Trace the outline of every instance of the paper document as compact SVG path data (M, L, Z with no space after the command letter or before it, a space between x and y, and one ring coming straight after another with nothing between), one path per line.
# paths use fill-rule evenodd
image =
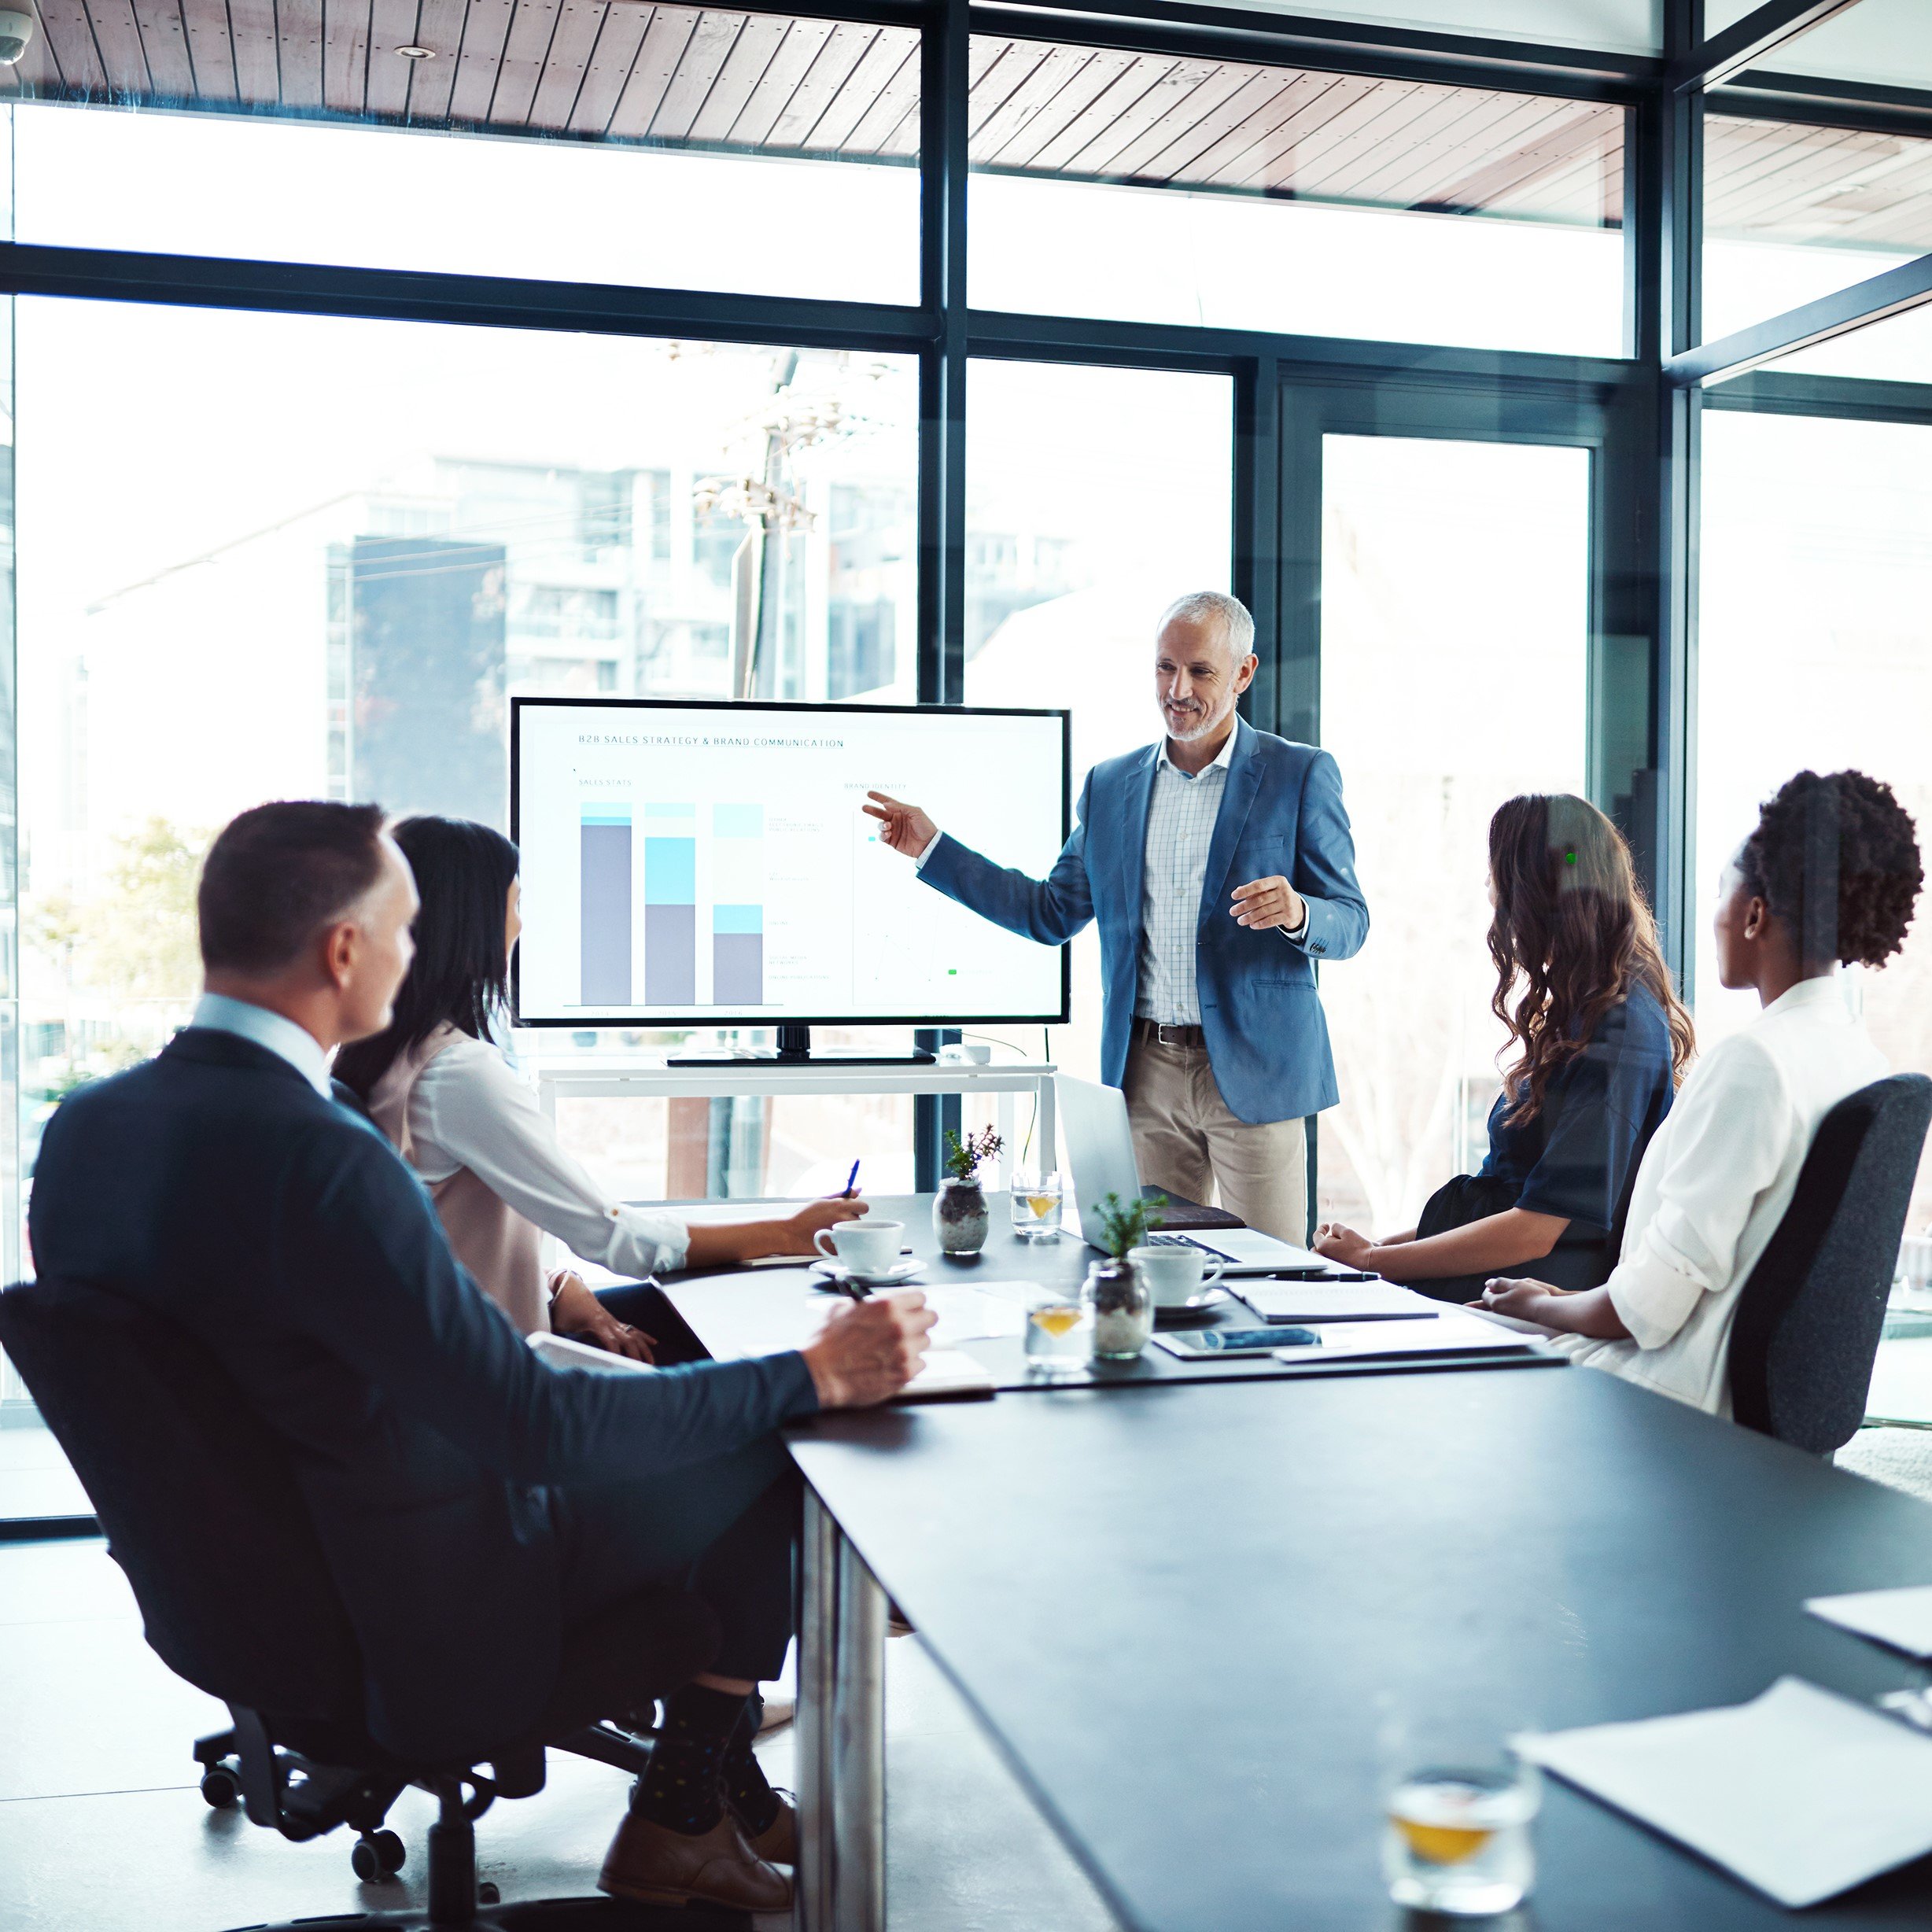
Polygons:
M1325 1283L1319 1281L1243 1281L1238 1291L1240 1297L1271 1323L1430 1318L1438 1316L1454 1305L1433 1301L1410 1289L1385 1281Z
M1932 1658L1932 1587L1908 1587L1815 1598L1806 1601L1804 1607L1812 1615L1915 1658Z
M1700 1853L1787 1908L1805 1908L1932 1851L1932 1739L1870 1709L1793 1677L1782 1678L1757 1699L1741 1705L1514 1739L1520 1752L1569 1783Z
M924 1292L927 1304L938 1317L937 1325L930 1332L929 1343L934 1349L949 1349L966 1340L1023 1336L1027 1324L1025 1308L1016 1301L1004 1299L979 1288L913 1283Z
M1529 1338L1514 1336L1453 1307L1440 1307L1427 1319L1324 1322L1318 1327L1318 1340L1313 1344L1273 1350L1274 1359L1284 1362L1372 1357L1492 1355L1515 1356L1538 1352Z

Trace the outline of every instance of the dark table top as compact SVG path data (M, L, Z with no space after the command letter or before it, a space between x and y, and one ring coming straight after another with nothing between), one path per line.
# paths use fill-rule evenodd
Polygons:
M1802 1613L1816 1594L1932 1581L1932 1510L1802 1454L1599 1373L1480 1371L1209 1387L1160 1384L828 1417L793 1432L802 1470L1126 1926L1159 1932L1395 1926L1377 1864L1382 1698L1416 1718L1468 1718L1501 1733L1677 1712L1750 1698L1786 1672L1861 1698L1912 1680L1910 1666ZM1786 1915L1691 1855L1550 1779L1537 1827L1536 1927L1721 1932L1781 1923ZM1932 1915L1932 1860L1804 1915L1812 1927L1923 1925Z
M904 1222L904 1241L927 1265L908 1287L926 1288L1031 1282L1070 1294L1077 1292L1097 1255L1071 1225L1053 1241L1028 1242L1012 1233L1007 1194L989 1192L992 1226L983 1253L964 1259L942 1255L931 1222L932 1195L878 1197L869 1203L872 1218ZM666 1289L680 1313L712 1354L723 1359L797 1345L816 1328L832 1298L789 1270L758 1270L720 1280L702 1274L680 1276ZM1185 1362L1151 1344L1134 1362L1097 1364L1077 1379L1098 1384L1244 1381L1464 1372L1472 1365L1457 1362L1280 1363L1266 1355L1219 1361ZM1042 1384L1028 1376L1022 1341L1017 1337L968 1341L961 1346L989 1368L1002 1392L1038 1390ZM1255 1326L1258 1317L1237 1299L1218 1303L1206 1320L1190 1316L1186 1326ZM1562 1357L1530 1359L1517 1366L1536 1368L1563 1366Z

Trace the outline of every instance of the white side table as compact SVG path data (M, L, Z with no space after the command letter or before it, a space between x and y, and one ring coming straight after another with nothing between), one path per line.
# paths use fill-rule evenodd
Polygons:
M521 1056L524 1069L535 1078L540 1105L554 1126L560 1098L653 1098L855 1094L992 1095L997 1097L998 1130L1003 1144L997 1178L1001 1189L1011 1185L1013 1097L1026 1093L1037 1097L1034 1163L1043 1173L1057 1167L1053 1063L1023 1061L983 1065L943 1061L923 1064L869 1065L827 1060L787 1066L770 1061L722 1060L702 1067L669 1067L662 1059L586 1054Z

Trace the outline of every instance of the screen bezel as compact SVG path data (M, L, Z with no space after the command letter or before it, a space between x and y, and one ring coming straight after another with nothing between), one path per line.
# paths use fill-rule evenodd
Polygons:
M898 706L751 699L743 701L515 695L511 699L509 741L510 838L519 846L521 721L525 708L589 709L732 714L750 711L920 717L964 716L1060 720L1061 743L1061 844L1064 847L1071 830L1071 711L1063 709L939 705ZM1060 1005L1053 1012L942 1013L884 1016L855 1012L778 1015L768 1009L740 1014L706 1008L701 1019L651 1016L634 1012L579 1010L560 1016L525 1013L520 998L521 942L510 965L511 1023L520 1027L565 1029L619 1028L702 1032L738 1027L794 1026L892 1027L957 1027L971 1025L1064 1025L1071 1011L1071 943L1060 945Z

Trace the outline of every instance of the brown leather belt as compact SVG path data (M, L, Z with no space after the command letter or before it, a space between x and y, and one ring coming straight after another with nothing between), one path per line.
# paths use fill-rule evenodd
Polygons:
M1137 1016L1133 1023L1133 1038L1138 1042L1158 1044L1170 1047L1205 1048L1204 1031L1199 1025L1160 1023Z

